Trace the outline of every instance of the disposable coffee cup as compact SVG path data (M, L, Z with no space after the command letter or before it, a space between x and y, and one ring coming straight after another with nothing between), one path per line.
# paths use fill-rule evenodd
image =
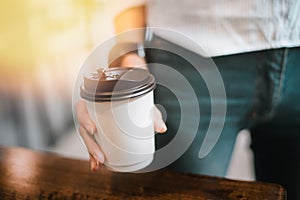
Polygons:
M94 137L101 147L105 155L105 161L104 165L112 171L129 172L137 171L146 167L152 162L155 149L154 136L153 113L152 115L154 105L153 92L156 84L155 79L146 69L134 68L116 67L118 68L108 68L104 70L99 69L97 73L92 73L84 75L84 81L81 87L81 97L86 100L88 111L90 115L96 124L97 128L97 132Z

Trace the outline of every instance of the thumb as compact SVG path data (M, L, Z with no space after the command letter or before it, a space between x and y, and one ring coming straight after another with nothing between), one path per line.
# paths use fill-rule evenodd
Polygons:
M154 130L159 133L163 133L167 131L167 128L163 120L162 115L158 108L155 105L153 109L154 125Z

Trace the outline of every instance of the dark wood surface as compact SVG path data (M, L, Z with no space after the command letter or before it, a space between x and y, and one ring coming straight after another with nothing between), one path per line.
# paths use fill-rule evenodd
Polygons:
M280 185L258 182L252 182L236 181L220 178L179 173L164 170L142 174L118 173L112 173L103 168L97 173L91 172L87 161L78 160L65 158L55 154L39 152L20 148L4 147L0 147L0 199L81 199L86 200L97 199L101 200L116 199L194 199L215 199L220 200L224 199L243 200L247 199L256 200L269 200L285 199L286 194L284 189Z

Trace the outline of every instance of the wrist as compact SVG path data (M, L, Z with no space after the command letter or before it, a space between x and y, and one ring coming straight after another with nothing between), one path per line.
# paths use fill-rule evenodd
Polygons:
M122 63L123 59L129 55L137 55L139 58L144 59L145 57L145 52L143 43L117 43L117 44L113 46L109 53L108 62L109 67L113 67L122 66Z

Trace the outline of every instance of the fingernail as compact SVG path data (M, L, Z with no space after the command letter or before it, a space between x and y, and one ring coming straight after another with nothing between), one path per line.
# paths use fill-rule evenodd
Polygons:
M90 162L91 171L92 171L94 172L98 170L99 166L100 165L93 163L95 162Z
M94 135L95 131L93 127L90 125L86 125L86 128L89 133L93 135Z
M167 128L165 127L161 129L160 132L161 133L165 133L167 130Z
M99 167L100 166L96 165L91 167L91 171L95 172L98 171Z
M158 131L161 133L163 133L167 131L167 128L165 124L163 124L163 127Z

